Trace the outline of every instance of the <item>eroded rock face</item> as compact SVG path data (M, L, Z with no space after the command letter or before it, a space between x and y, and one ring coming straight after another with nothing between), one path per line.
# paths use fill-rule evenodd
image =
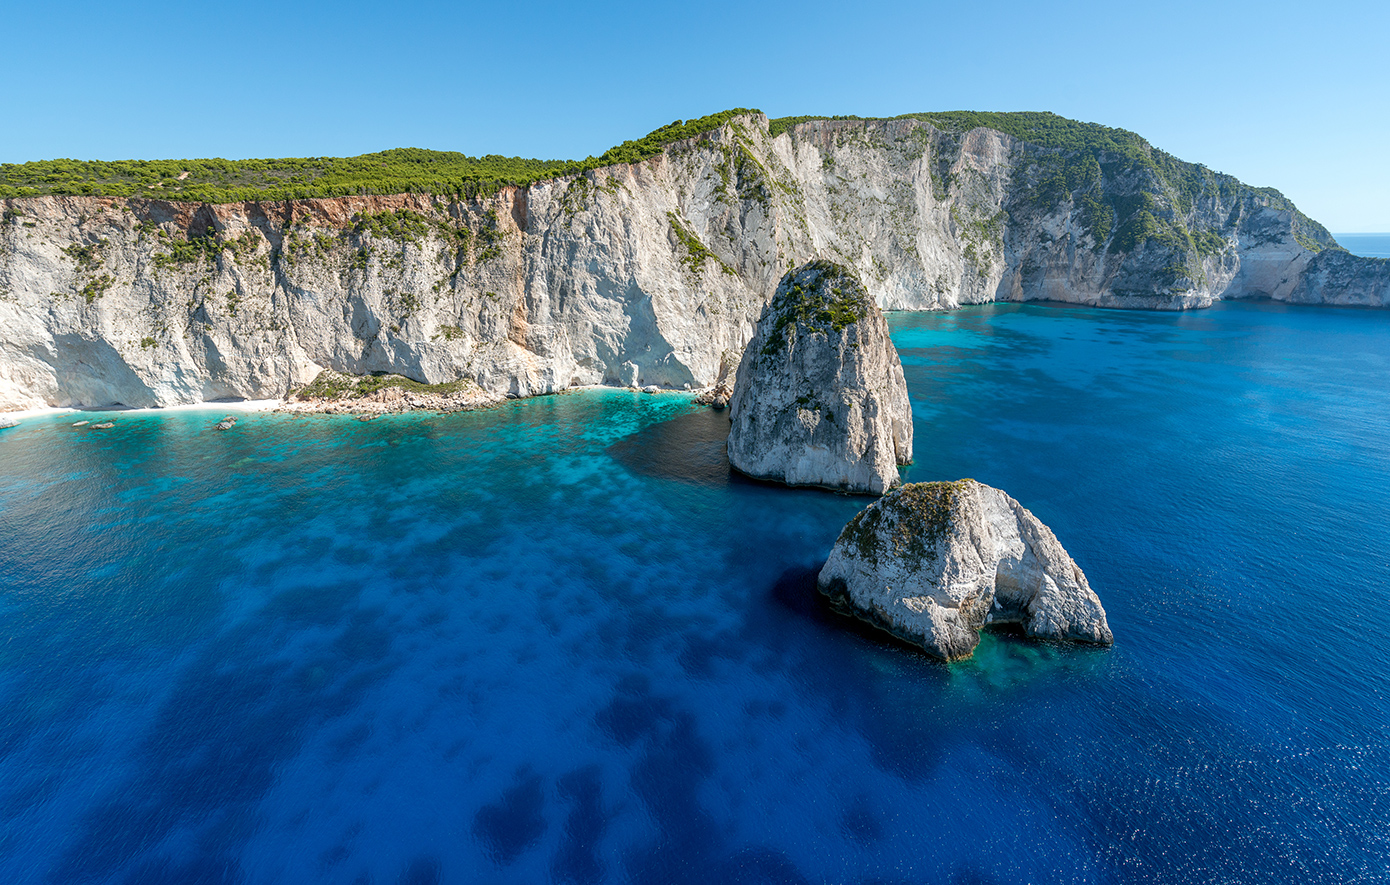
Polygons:
M730 464L747 475L790 484L880 494L899 484L897 466L912 462L911 412L903 369L882 314L852 271L831 262L818 259L785 274L743 355L730 404L732 425L728 442Z
M226 398L272 399L330 369L353 374L394 373L428 385L466 380L497 396L524 396L595 384L704 388L720 379L724 355L741 353L775 283L789 265L824 256L859 272L876 304L890 310L941 309L986 302L1051 300L1107 307L1186 310L1241 296L1320 304L1390 306L1390 264L1336 252L1331 236L1276 193L1184 164L1186 179L1167 181L1150 165L1066 155L990 128L941 129L921 119L807 121L775 134L763 114L749 114L637 163L615 165L464 200L417 194L204 204L141 197L43 196L0 199L0 410L71 405L161 406Z
M1287 299L1294 303L1323 304L1343 306L1384 307L1390 306L1390 260L1364 258L1339 250L1323 250L1309 261Z
M844 528L819 576L818 587L836 609L857 616L946 660L969 658L978 643L980 629L987 624L1017 623L1031 637L1110 644L1113 640L1103 607L1084 575L1053 534L1032 513L1002 491L968 479L950 483L916 483L903 486L862 511Z

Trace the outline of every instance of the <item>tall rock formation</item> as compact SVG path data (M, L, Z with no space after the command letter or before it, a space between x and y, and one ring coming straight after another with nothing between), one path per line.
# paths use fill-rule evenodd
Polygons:
M0 409L69 404L157 406L227 397L272 398L328 369L359 374L390 371L430 384L468 378L492 393L524 395L602 383L703 387L715 380L722 359L741 352L773 286L787 267L821 256L854 270L883 309L932 309L999 300L1056 300L1111 307L1188 308L1236 297L1381 306L1390 302L1386 264L1339 253L1329 235L1275 191L1254 188L1154 150L1131 134L1045 115L925 115L889 120L770 121L755 112L663 149L661 154L468 199L413 194L211 204L89 196L37 196L0 199Z
M882 313L852 271L828 261L818 259L786 273L779 284L740 362L730 406L729 461L735 469L758 478L856 492L880 494L900 483L897 466L912 462L912 411L902 367Z
M818 578L818 587L836 609L859 617L948 661L969 657L977 645L981 628L988 624L1017 623L1031 637L1110 644L1113 640L1103 607L1081 571L1050 530L1029 511L1000 490L967 479L952 483L915 483L901 487L862 511L844 528Z

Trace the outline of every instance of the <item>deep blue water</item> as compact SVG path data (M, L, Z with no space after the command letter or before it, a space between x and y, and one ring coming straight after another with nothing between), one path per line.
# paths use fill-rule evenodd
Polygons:
M868 499L737 481L721 457L727 418L675 396L598 392L526 400L471 414L360 421L253 414L224 434L209 429L220 413L118 414L110 431L71 427L74 415L33 419L0 434L0 882L553 882L1330 883L1390 881L1390 520L1390 312L1222 304L1191 314L1000 306L891 317L914 403L918 480L972 477L1006 489L1055 529L1107 606L1114 648L1067 647L990 634L971 662L945 666L827 615L813 601L813 576L841 527Z
M1353 254L1364 257L1381 258L1390 258L1390 234L1384 233L1347 233L1333 235L1339 244Z

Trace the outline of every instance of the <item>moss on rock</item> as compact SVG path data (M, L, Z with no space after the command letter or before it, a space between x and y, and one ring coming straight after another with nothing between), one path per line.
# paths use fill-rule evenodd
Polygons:
M389 388L398 388L405 391L446 395L478 388L470 378L436 384L428 384L399 375L380 372L359 376L324 370L309 384L294 393L299 400L318 399L359 399Z
M764 355L775 355L786 345L789 328L795 335L841 333L867 316L873 303L867 290L851 270L828 260L815 260L788 272L782 279L774 295L770 311L776 318L762 350Z
M940 541L948 535L953 524L955 497L974 480L962 479L954 482L913 483L902 486L859 513L846 526L839 537L839 542L851 542L858 556L878 565L880 556L886 553L897 558L909 557L916 563L935 562Z

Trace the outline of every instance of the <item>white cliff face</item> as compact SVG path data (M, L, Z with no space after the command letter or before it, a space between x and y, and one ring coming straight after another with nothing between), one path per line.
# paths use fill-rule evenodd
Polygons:
M327 368L351 373L393 372L431 383L468 378L492 393L527 395L587 384L706 386L740 354L784 269L814 258L828 258L857 272L877 305L887 309L934 309L987 301L1048 299L1115 307L1186 308L1234 297L1385 306L1390 300L1390 278L1369 265L1304 248L1294 211L1260 192L1214 188L1190 201L1186 225L1209 234L1195 253L1152 238L1119 250L1115 230L1099 243L1075 194L1040 201L1036 193L1047 172L1045 152L991 129L948 134L918 120L807 122L771 138L765 117L753 113L639 163L619 165L465 201L410 195L204 205L88 196L5 199L0 231L0 409L72 404L154 406L232 397L275 398ZM1123 190L1144 184L1118 179L1102 185Z
M1390 260L1360 258L1344 251L1324 250L1306 262L1302 272L1296 275L1286 300L1295 303L1366 307L1390 307Z
M754 477L799 485L880 494L900 483L897 466L912 462L912 411L902 367L882 314L857 278L846 269L827 261L812 261L784 275L740 361L730 407L729 461L734 468Z
M818 578L818 588L836 608L859 617L947 661L969 657L979 641L979 631L987 624L1017 623L1031 637L1109 644L1113 641L1103 607L1081 571L1048 528L1006 493L970 479L951 483L919 483L903 486L859 513L843 530Z

